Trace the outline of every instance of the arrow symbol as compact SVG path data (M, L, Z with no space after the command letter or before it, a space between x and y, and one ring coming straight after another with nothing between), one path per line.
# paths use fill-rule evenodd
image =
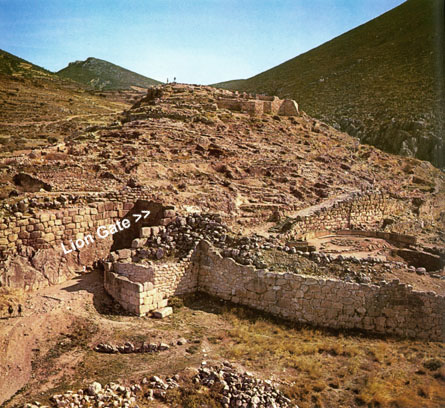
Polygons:
M136 221L134 222L138 222L142 217L142 215L140 214L133 214L132 216L136 218ZM150 211L144 210L142 210L142 212L144 215L143 219L147 218L150 213Z

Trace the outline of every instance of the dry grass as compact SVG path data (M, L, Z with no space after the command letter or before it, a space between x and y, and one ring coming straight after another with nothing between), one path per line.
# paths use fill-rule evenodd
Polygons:
M354 333L343 333L298 326L243 307L231 305L208 297L196 296L189 299L175 299L175 313L171 318L160 321L124 316L115 320L106 315L104 321L114 329L104 331L101 324L95 326L98 332L89 330L90 322L80 320L73 324L69 334L55 340L50 353L43 355L34 371L40 384L20 396L23 401L37 399L44 402L52 394L82 387L94 380L104 383L112 381L140 381L144 376L157 375L161 376L187 372L186 367L196 367L204 360L228 359L241 365L263 379L271 378L281 384L282 390L301 408L361 407L388 408L440 407L445 405L445 344L372 337ZM95 353L91 347L99 341L109 341L119 344L129 340L138 343L143 340L170 343L180 337L188 338L188 344L183 347L174 346L166 353L117 355ZM169 393L167 406L190 407L219 406L216 396L207 389L185 382L183 389ZM45 395L36 395L40 388L52 377L52 386L45 389ZM144 400L140 408L156 406ZM64 367L72 360L71 369Z
M310 407L350 406L387 407L436 407L445 406L445 379L440 364L429 364L436 370L427 370L423 364L434 356L442 363L445 353L445 346L440 343L422 343L414 341L365 337L361 335L338 334L309 328L299 328L266 316L255 316L249 309L237 308L226 308L223 314L224 318L229 321L232 327L228 334L234 343L225 349L225 357L236 360L257 370L281 372L280 378L288 383L287 392L302 408Z

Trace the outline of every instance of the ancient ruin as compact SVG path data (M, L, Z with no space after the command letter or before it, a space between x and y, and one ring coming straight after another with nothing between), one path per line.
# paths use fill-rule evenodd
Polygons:
M259 115L268 114L286 116L297 116L299 112L297 103L293 100L287 99L283 100L275 96L258 95L253 96L243 92L240 96L237 91L232 94L225 93L217 99L217 105L219 109L226 109L238 112L247 113L254 116Z
M265 268L259 268L245 255L245 259L234 260L228 242L220 240L219 230L226 231L225 227L212 220L207 223L205 217L202 222L207 225L204 231L200 222L189 216L175 218L165 226L142 227L140 237L133 239L132 248L122 249L112 253L105 265L104 280L106 290L129 312L143 316L155 310L161 313L168 304L167 299L173 295L183 295L197 291L204 292L235 303L240 303L296 321L337 328L358 328L370 331L442 341L445 337L445 322L444 318L445 298L432 292L413 291L412 285L401 284L399 280L375 284L346 282L316 278L295 272L279 273L270 272ZM189 251L180 260L161 262L167 252L177 250L184 245L181 226L189 229L199 237ZM387 238L409 245L415 238L400 235ZM360 199L357 203L357 221L361 215L370 218L365 205L360 207ZM257 240L257 247L264 249L265 244ZM220 249L218 250L205 238L215 242ZM168 210L170 219L174 213ZM384 206L389 211L392 205ZM371 258L372 263L380 261ZM150 250L144 249L148 243Z
M299 111L295 102L271 97L233 93L204 86L169 85L155 86L105 126L92 126L71 139L39 150L20 152L0 160L4 188L0 211L0 284L3 289L28 293L59 286L92 270L100 276L101 298L94 294L93 305L108 301L106 312L117 310L126 319L139 319L142 328L149 317L175 321L177 300L196 295L231 305L238 305L286 322L350 332L437 342L445 341L445 297L444 254L440 230L443 223L443 174L423 162L394 157L362 144ZM128 353L123 345L115 354L112 338L103 339L100 353L114 355ZM131 354L152 353L143 342ZM0 394L11 395L6 383L0 383ZM17 300L9 317L18 318ZM16 390L26 381L17 379ZM152 344L166 344L161 337Z

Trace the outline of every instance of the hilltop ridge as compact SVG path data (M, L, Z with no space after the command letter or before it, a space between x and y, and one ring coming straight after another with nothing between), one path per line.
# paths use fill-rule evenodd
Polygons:
M105 90L130 89L134 86L138 87L147 88L160 83L159 81L149 78L104 60L98 59L93 57L89 57L84 61L78 61L72 62L65 68L57 72L60 77L70 79L88 86L94 89Z
M0 74L5 75L17 76L24 77L50 77L55 75L47 70L28 61L18 57L10 53L0 49Z
M95 125L107 120L110 114L122 110L126 105L127 94L139 92L124 91L119 95L114 95L109 91L107 95L88 89L85 85L65 79L45 69L0 49L0 155L15 151L53 144L61 140L66 136L85 127Z
M214 85L222 88L295 98L304 111L367 143L389 152L428 160L439 167L445 166L444 133L444 110L443 49L444 45L443 16L443 1L433 0L409 0L398 7L312 50L248 79L224 82Z

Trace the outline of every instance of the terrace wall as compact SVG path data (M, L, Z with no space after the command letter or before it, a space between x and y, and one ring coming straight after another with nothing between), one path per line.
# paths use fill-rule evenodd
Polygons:
M387 194L379 192L374 192L368 194L343 196L336 199L327 200L321 204L300 211L294 215L295 221L289 233L289 237L294 238L300 238L313 231L326 231L347 230L359 228L366 228L379 226L383 219L388 216L392 216L405 211L405 204L400 200L393 198Z

